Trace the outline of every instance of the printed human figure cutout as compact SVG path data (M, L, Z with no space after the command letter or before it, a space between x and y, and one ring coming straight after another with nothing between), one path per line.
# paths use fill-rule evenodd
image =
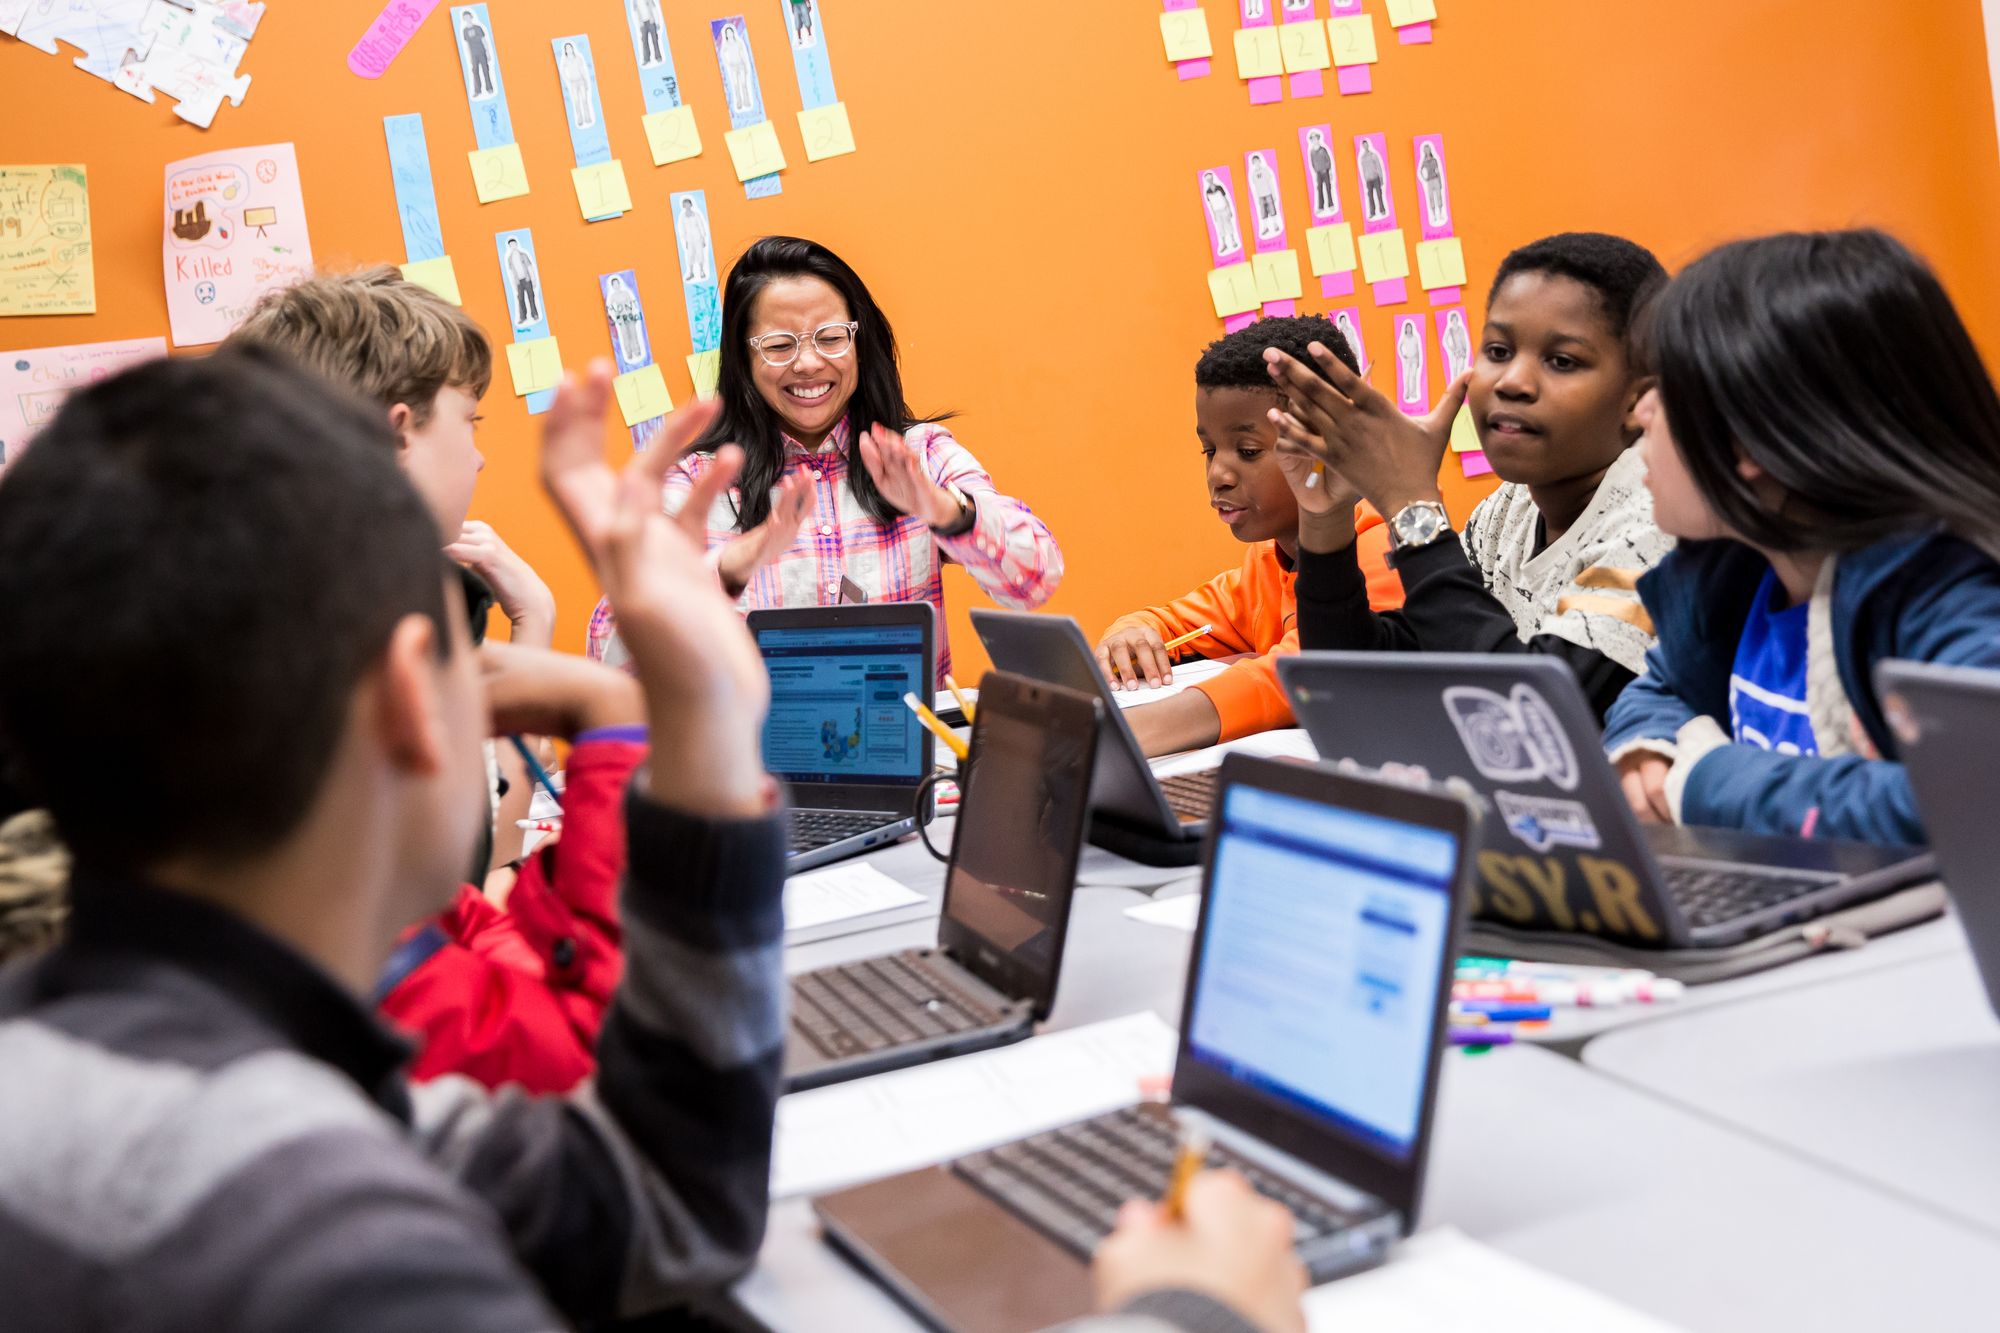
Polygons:
M478 22L475 15L467 12L461 34L469 67L472 74L472 98L479 99L495 96L495 91L491 59L491 52L486 31Z
M1283 0L1283 7L1286 12L1294 14L1309 12L1312 4L1312 0Z
M1454 380L1471 366L1471 348L1469 334L1463 313L1456 308L1447 313L1442 340L1447 358L1447 365L1450 377Z
M1257 233L1260 239L1268 239L1281 235L1284 228L1276 175L1270 167L1263 152L1253 152L1249 157L1248 175L1257 217Z
M1259 19L1266 17L1266 0L1244 0L1244 16L1246 20Z
M597 123L592 84L589 67L572 42L565 42L559 61L561 79L569 105L572 124L578 128L590 128Z
M754 97L752 89L752 64L747 45L737 24L731 23L722 28L719 40L719 55L731 115L750 112L754 109Z
M628 13L641 38L640 64L644 67L658 66L666 61L662 42L663 22L659 0L628 0Z
M1334 323L1352 351L1364 374L1369 366L1360 336L1348 313L1343 310L1334 315Z
M1390 212L1387 199L1385 163L1371 141L1363 139L1358 152L1358 167L1364 190L1364 216L1371 221L1386 218Z
M618 343L619 358L625 365L634 366L644 363L647 353L646 337L639 303L622 275L612 275L607 284L607 310L615 330Z
M1399 398L1402 403L1421 405L1423 394L1422 386L1423 352L1422 339L1417 330L1417 322L1413 320L1402 321L1397 343L1399 369Z
M682 275L685 282L696 283L713 283L712 245L706 219L695 207L693 199L683 199L676 229L682 265Z
M542 319L538 274L534 260L517 238L508 238L505 259L508 276L513 282L516 308L515 327L521 329L531 328Z
M1442 163L1434 145L1426 141L1421 147L1418 171L1424 197L1427 217L1431 227L1445 227L1449 221Z
M1240 231L1233 201L1228 190L1222 185L1214 171L1203 172L1203 194L1210 217L1215 239L1215 249L1219 255L1235 254L1241 250Z
M789 0L791 19L791 40L795 49L807 49L817 44L815 0Z
M1315 214L1329 215L1339 210L1335 184L1333 158L1322 133L1317 129L1308 131L1308 156L1313 188L1313 210Z

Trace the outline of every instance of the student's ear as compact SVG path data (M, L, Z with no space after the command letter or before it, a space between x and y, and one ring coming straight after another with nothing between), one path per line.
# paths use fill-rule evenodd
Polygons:
M1628 443L1635 442L1643 432L1643 428L1636 415L1637 406L1645 395L1657 387L1659 381L1657 375L1645 375L1634 378L1629 385L1624 405L1623 429Z
M388 418L390 427L397 434L399 443L399 452L410 448L409 433L414 423L415 413L408 404L399 402L389 407Z
M442 770L447 746L442 709L438 629L429 616L410 613L397 623L379 660L378 701L375 719L378 740L393 764L413 776L430 776Z

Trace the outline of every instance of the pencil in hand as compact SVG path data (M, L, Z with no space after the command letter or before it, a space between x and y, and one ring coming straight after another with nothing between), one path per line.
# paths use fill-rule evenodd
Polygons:
M1213 623L1203 625L1187 633L1166 641L1163 646L1165 650L1172 651L1197 639L1213 633Z
M1206 1134L1182 1121L1180 1125L1179 1144L1166 1191L1161 1203L1171 1221L1178 1222L1183 1219L1186 1193L1190 1184L1203 1168L1211 1146Z

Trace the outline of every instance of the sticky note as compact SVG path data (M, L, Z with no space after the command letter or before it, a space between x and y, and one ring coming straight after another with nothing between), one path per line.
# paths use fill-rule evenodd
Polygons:
M687 357L686 361L694 391L697 397L706 399L714 396L719 374L719 349L695 353Z
M434 259L405 264L399 269L406 280L429 290L454 305L463 305L453 263L448 255Z
M856 152L856 147L844 101L802 110L797 115L808 161L815 161Z
M1409 265L1401 228L1364 235L1360 238L1359 247L1365 281L1372 283L1406 278L1409 273Z
M648 141L653 161L656 166L689 159L701 155L703 148L691 103L648 114L642 122Z
M1413 24L1434 21L1438 18L1434 0L1385 0L1390 26L1400 28Z
M744 128L729 131L724 135L739 181L746 181L783 170L786 164L773 122L766 120Z
M1464 286L1467 280L1460 240L1454 236L1439 239L1419 242L1416 247L1420 285L1427 290Z
M1263 301L1275 301L1300 298L1304 296L1298 254L1294 249L1257 253L1253 258L1252 265L1259 298Z
M1253 266L1245 262L1210 270L1208 279L1215 310L1218 317L1226 318L1255 311L1262 303Z
M633 204L620 160L572 169L572 178L579 205L586 220L593 221L619 216L632 209Z
M1354 237L1350 224L1340 223L1314 227L1307 232L1308 253L1314 277L1352 272L1358 265Z
M1492 474L1494 470L1490 462L1482 451L1458 455L1463 475L1468 479Z
M1462 406L1453 423L1450 438L1450 447L1453 452L1462 453L1480 452L1481 447L1471 409L1467 406Z
M517 143L489 149L475 149L468 154L478 196L482 204L527 195L530 189L520 148Z
M1280 26L1282 59L1285 71L1289 73L1324 70L1332 63L1326 31L1316 22L1289 22Z
M1282 75L1284 66L1277 27L1238 29L1234 36L1235 52L1239 77L1246 79Z
M1202 7L1161 13L1160 23L1167 59L1172 62L1212 57L1213 50L1206 12Z
M1327 19L1327 25L1334 63L1338 66L1353 66L1377 63L1379 58L1372 15L1365 14Z
M563 369L557 339L553 336L508 344L506 351L516 396L524 396L558 387Z
M673 406L661 369L656 363L618 376L612 383L626 426L633 427L662 416L671 411Z

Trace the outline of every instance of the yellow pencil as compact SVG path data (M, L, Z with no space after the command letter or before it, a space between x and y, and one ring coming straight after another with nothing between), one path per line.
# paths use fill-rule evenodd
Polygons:
M904 702L916 715L921 723L952 751L961 762L969 758L969 748L952 730L945 726L935 713L911 691L905 694Z
M1213 629L1213 624L1204 624L1203 626L1168 641L1163 645L1166 650L1171 651L1196 639L1212 633Z
M1182 1124L1180 1132L1180 1141L1165 1195L1161 1201L1168 1214L1169 1219L1177 1222L1183 1220L1186 1191L1205 1163L1210 1145L1206 1136L1201 1131Z
M974 704L969 702L952 675L948 673L944 679L948 690L954 697L966 721L970 724L976 721Z

